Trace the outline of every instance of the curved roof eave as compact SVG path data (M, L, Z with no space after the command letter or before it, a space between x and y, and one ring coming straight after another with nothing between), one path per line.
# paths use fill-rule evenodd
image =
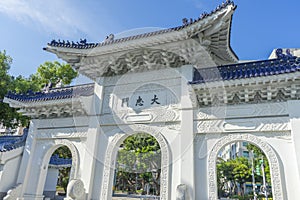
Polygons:
M141 42L143 43L147 42L149 46L154 45L161 44L178 40L189 39L192 35L186 34L189 32L196 32L203 27L206 23L213 24L217 20L219 15L225 14L229 15L230 21L228 25L227 39L226 44L222 45L223 56L228 63L237 61L237 57L233 51L230 45L230 41L231 19L233 12L236 7L232 1L227 1L217 8L209 14L206 13L202 14L199 18L188 23L177 27L155 31L113 40L108 40L104 42L100 43L88 43L80 41L82 43L59 42L53 41L47 45L49 46L43 49L55 54L59 57L71 64L80 63L81 59L91 54L96 55L106 55L109 53L114 53L119 51L123 51L130 48L134 47L137 42Z

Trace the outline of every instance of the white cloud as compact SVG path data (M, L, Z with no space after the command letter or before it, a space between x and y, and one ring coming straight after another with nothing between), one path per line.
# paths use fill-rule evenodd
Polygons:
M34 26L39 29L61 36L71 37L77 35L80 33L88 33L88 27L83 15L80 13L80 9L73 6L72 1L60 0L0 0L0 12L18 21L19 22L29 26Z

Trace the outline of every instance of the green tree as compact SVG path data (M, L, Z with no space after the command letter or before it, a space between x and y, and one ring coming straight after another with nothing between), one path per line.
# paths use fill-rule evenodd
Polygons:
M78 76L78 73L68 64L60 63L57 61L53 61L55 62L46 62L38 67L37 72L33 75L31 76L31 80L38 83L40 88L49 83L50 81L53 86L54 86L60 81L61 81L63 85L69 85L72 81L72 80Z
M14 108L9 107L9 105L3 102L4 96L10 91L17 93L27 93L29 90L34 92L39 91L43 88L42 87L51 82L54 87L60 80L64 85L70 84L71 82L78 74L75 70L73 70L69 64L63 64L56 61L52 62L46 62L38 67L37 72L34 74L29 76L29 78L26 78L20 75L16 77L10 76L8 72L12 63L12 58L6 54L6 51L0 52L0 110L0 123L9 128L15 128L20 125L27 126L29 122L30 118L26 116L23 116Z
M247 181L250 181L251 173L251 167L249 162L247 158L243 157L237 157L236 159L232 159L227 161L222 160L221 159L217 165L217 172L218 184L222 184L218 186L219 190L219 195L222 195L224 192L225 184L230 185L233 186L229 189L230 194L234 194L236 190L237 186L239 186L242 193L242 195L244 195L243 186L242 188L243 184Z
M117 171L118 171L116 180L117 186L121 185L123 189L127 186L129 191L136 192L134 187L138 184L142 189L146 183L153 183L156 188L156 194L159 195L160 187L159 181L160 177L161 154L160 147L158 143L154 137L148 134L140 133L127 137L121 145L118 152L117 163ZM154 178L151 171L156 170L156 175Z
M251 173L251 167L249 162L247 158L243 157L238 157L234 160L234 166L233 173L234 179L239 185L241 193L242 191L242 196L244 196L244 191L245 193L243 186L246 181L250 181Z
M26 117L22 117L16 110L17 109L9 107L9 105L3 102L4 97L8 92L9 91L14 90L14 78L8 74L9 69L12 62L12 58L8 55L7 55L5 49L4 51L0 51L0 89L1 87L0 94L0 123L6 127L9 128L13 128L17 127L21 122L22 126L29 122L28 121Z
M65 167L67 168L60 168L59 171L58 182L58 186L62 187L66 193L67 191L67 186L69 182L70 170L72 169L69 167ZM55 153L54 151L53 155L57 155L61 158L72 158L72 154L68 147L66 146L62 146L55 150Z
M270 168L268 160L266 156L261 149L254 145L249 143L247 146L247 150L250 152L252 151L254 155L254 166L258 166L259 170L260 170L260 174L256 174L256 179L262 182L262 172L260 166L260 160L263 160L264 168L265 173L266 181L270 186L271 184L271 179Z
M20 75L16 77L12 77L12 86L11 91L12 91L16 93L28 93L26 92L31 91L35 92L40 90L40 88L37 82L31 79L31 77L27 78L24 77Z

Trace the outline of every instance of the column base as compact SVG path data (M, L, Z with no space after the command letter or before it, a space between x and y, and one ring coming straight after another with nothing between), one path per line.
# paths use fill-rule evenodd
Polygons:
M24 194L23 197L19 198L16 199L19 200L43 200L44 199L44 195L38 195L28 194Z

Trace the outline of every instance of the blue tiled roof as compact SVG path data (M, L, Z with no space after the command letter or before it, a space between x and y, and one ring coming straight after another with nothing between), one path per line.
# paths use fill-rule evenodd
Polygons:
M21 136L0 136L0 152L3 152L10 151L17 148L24 146L25 144L28 132L28 129L24 129L23 131L23 135Z
M22 102L28 102L45 101L72 98L82 96L89 96L93 94L94 90L94 84L85 84L87 85L73 86L66 87L60 88L54 88L49 90L49 92L29 92L25 94L18 94L11 92L10 92L4 97L15 100Z
M146 33L136 35L108 41L105 41L101 43L87 43L86 40L82 40L79 42L70 42L52 40L48 45L50 46L57 47L71 48L82 49L86 49L93 48L99 46L104 46L112 44L131 40L148 37L151 36L180 30L197 22L212 15L217 12L225 8L229 5L233 5L234 7L234 2L230 0L225 0L227 1L223 3L214 9L214 10L209 13L203 12L197 19L193 19L187 20L187 22L180 26L175 27L173 28L165 29L157 31Z
M292 73L300 70L300 57L286 57L282 58L266 60L236 64L220 66L208 68L196 69L195 67L194 71L193 80L188 83L190 84L199 84L207 82L222 81L248 78L268 76L281 74Z
M71 166L72 164L72 159L70 158L61 158L56 154L52 156L51 156L49 164L51 165L62 166Z

